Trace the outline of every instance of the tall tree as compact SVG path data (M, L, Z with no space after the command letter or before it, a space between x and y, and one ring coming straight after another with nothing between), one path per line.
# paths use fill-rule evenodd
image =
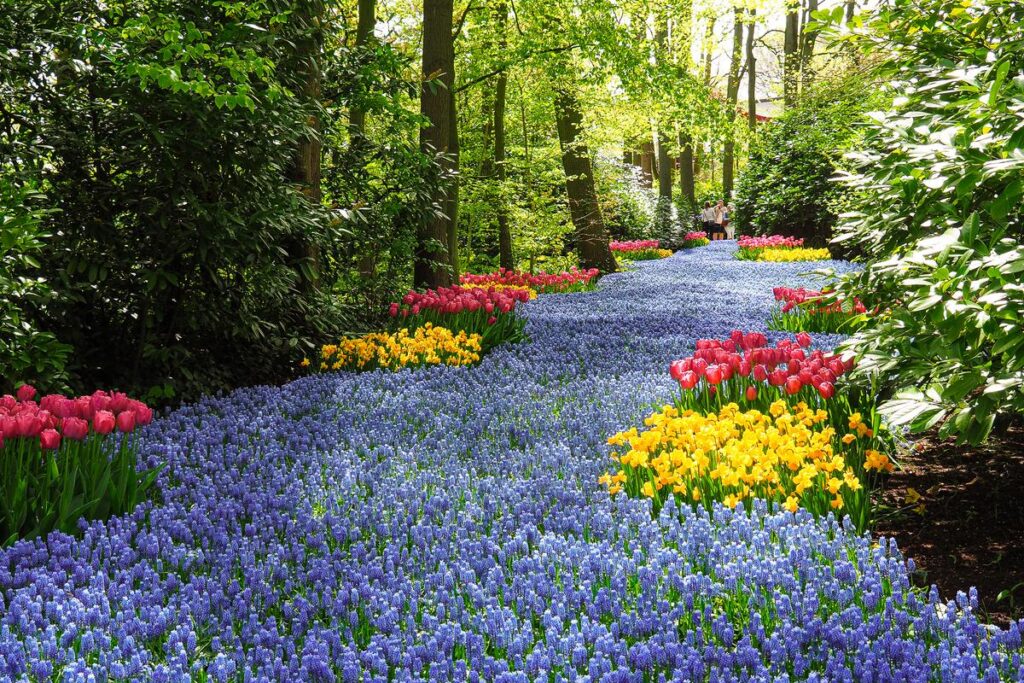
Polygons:
M806 93L813 80L813 68L811 63L814 53L814 49L818 31L814 26L812 14L818 10L818 0L807 0L801 27L800 44L800 52L801 90Z
M799 78L799 64L800 60L799 47L799 12L800 6L799 1L789 0L787 7L784 38L783 61L783 80L784 104L787 109L796 105Z
M444 153L441 165L443 173L448 174L455 170L456 166L449 152L453 141L454 77L453 20L453 0L424 0L423 11L422 85L419 109L428 123L420 129L420 146L426 154ZM451 215L435 213L421 223L418 230L414 267L414 287L447 286L451 284L450 233ZM445 210L451 210L449 199L450 189L441 184L434 196L435 204Z
M678 136L678 144L680 149L679 160L680 174L679 172L681 194L691 207L696 206L694 170L694 153L691 135L680 132Z
M589 151L582 135L583 118L577 95L562 86L555 92L555 114L571 218L575 228L575 238L580 263L583 268L597 268L606 273L617 271L617 264L610 249L609 238L597 199Z
M744 35L743 16L741 8L734 8L734 34L727 88L727 118L728 124L723 149L723 193L727 199L731 198L733 186L735 142L735 120L737 111L740 69L742 55Z
M655 158L653 140L649 140L642 143L641 148L641 158L640 163L642 180L646 187L653 187L655 166Z
M497 215L499 239L499 266L511 270L515 266L512 249L512 241L507 208L505 202L505 190L504 185L507 179L505 139L505 113L508 77L507 70L503 69L498 75L494 98L493 122L494 144L494 163L498 182ZM499 0L495 10L499 40L499 54L504 54L507 46L505 32L508 10L505 0Z
M376 22L376 0L358 0L358 18L356 38L356 49L365 49L374 33ZM349 113L349 125L354 135L360 135L365 134L365 128L366 112L358 107L352 107Z
M749 15L749 21L746 39L746 67L748 110L748 125L751 132L756 131L757 117L756 80L756 62L754 48L754 35L756 23L756 9L751 9Z
M323 34L324 6L321 0L301 0L297 5L293 18L299 33L294 40L293 66L295 82L299 96L309 111L306 130L299 138L294 157L286 175L312 203L319 204L322 196L321 187L321 123L319 115L322 76L321 65L323 46ZM298 272L303 290L308 291L319 287L319 249L309 236L296 238L289 250Z

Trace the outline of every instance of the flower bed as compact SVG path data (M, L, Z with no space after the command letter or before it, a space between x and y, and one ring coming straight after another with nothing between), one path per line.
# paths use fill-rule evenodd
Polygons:
M742 503L750 511L755 499L775 502L792 513L800 507L821 518L832 512L848 514L855 523L868 521L869 491L867 472L887 465L873 450L866 462L856 447L848 454L834 446L836 431L824 410L811 408L801 402L791 408L782 400L771 404L768 414L757 410L742 411L734 402L706 415L668 406L646 418L644 432L633 429L613 435L608 443L625 450L611 455L622 465L620 471L600 477L613 495L623 490L628 496L652 498L655 514L669 497L682 504L701 505L711 514L718 502L731 509Z
M854 299L852 304L836 299L834 294L828 291L811 290L800 288L776 287L773 291L775 299L782 304L772 314L769 324L770 329L794 332L802 331L832 333L843 331L849 331L857 316L867 314L867 309L859 299Z
M523 339L524 320L513 313L517 303L525 302L531 299L530 291L519 286L491 288L454 286L423 292L408 292L400 303L391 303L389 314L397 325L411 330L429 323L434 326L478 336L484 351L504 342L518 341Z
M454 333L446 328L436 327L429 322L411 331L403 329L393 333L373 333L322 347L318 367L307 358L302 361L302 367L316 367L320 370L350 370L361 371L381 368L394 370L432 365L469 365L479 361L482 348L480 334L468 334L464 331Z
M281 387L252 387L182 407L140 433L142 451L168 461L168 475L159 477L160 503L88 528L77 540L60 534L0 550L0 679L158 681L528 681L556 679L602 681L779 680L889 681L1019 680L1020 629L990 629L980 622L973 592L949 602L911 587L906 561L891 542L855 533L851 525L751 502L749 511L679 505L670 497L655 518L650 501L610 495L596 480L608 465L606 439L670 398L675 385L663 365L675 350L739 324L750 329L765 323L765 296L774 284L799 272L800 266L768 263L721 268L733 245L719 242L656 267L616 275L587 297L541 297L525 309L531 341L501 348L473 369L432 367L413 373L319 373Z
M736 257L743 260L753 260L775 262L787 262L830 259L831 256L827 249L812 249L803 247L804 239L777 235L763 237L755 237L745 236L738 239Z
M617 256L629 260L651 260L665 258L672 255L673 251L666 249L661 249L659 240L636 240L634 241L612 241L610 244L610 250Z
M69 533L74 532L80 519L101 519L130 511L143 499L158 473L159 467L137 473L137 449L132 432L152 421L153 412L148 406L121 393L108 394L102 391L73 399L60 395L45 395L37 402L35 388L24 384L17 392L17 396L0 396L0 544L9 544L20 538L35 538L56 529Z
M711 243L705 231L692 231L685 234L681 242L680 247L684 249L705 246Z
M591 269L580 269L575 268L559 273L538 273L534 274L502 269L494 273L482 274L463 274L459 282L464 286L474 286L487 288L494 285L525 287L540 293L561 293L585 291L593 289L599 270L595 268Z

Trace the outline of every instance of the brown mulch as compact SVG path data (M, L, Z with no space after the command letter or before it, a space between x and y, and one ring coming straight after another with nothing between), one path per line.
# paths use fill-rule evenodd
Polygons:
M943 599L954 598L957 591L977 586L980 612L992 622L1005 625L1010 620L1024 617L1024 430L1016 428L979 447L957 445L951 441L940 441L934 435L918 441L912 451L899 455L900 468L889 476L875 509L875 533L896 539L903 553L915 561L918 570L912 579L921 586L937 585Z

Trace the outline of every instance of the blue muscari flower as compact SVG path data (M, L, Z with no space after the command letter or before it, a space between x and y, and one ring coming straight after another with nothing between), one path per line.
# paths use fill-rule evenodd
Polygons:
M476 367L311 376L279 388L257 387L205 398L160 418L141 432L146 463L166 462L157 498L123 517L87 524L80 539L57 533L0 550L0 682L34 679L160 681L497 681L827 681L1023 680L1021 622L996 631L980 625L974 591L945 604L936 591L920 595L910 587L908 564L887 538L874 547L845 523L777 513L758 502L750 516L718 508L714 516L670 503L652 520L649 502L609 496L595 481L610 465L606 436L633 425L675 394L666 363L689 353L696 338L725 336L734 328L763 330L772 307L771 287L802 284L806 264L749 263L732 259L729 243L717 243L603 278L596 292L545 296L523 306L530 341L497 348ZM841 337L820 334L815 342L829 348Z

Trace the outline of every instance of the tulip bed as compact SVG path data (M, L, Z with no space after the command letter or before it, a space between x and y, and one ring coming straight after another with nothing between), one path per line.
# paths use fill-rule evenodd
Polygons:
M517 303L526 302L537 296L533 290L522 286L496 284L486 288L474 285L466 286L441 287L421 293L413 291L406 294L401 303L391 303L389 314L397 327L412 330L428 324L432 326L479 336L482 350L487 351L501 343L522 341L525 320L513 313Z
M463 274L460 278L460 284L466 287L482 287L486 289L496 286L527 288L539 293L567 293L593 290L599 272L597 268L585 269L573 268L559 273L529 273L502 269L493 273L479 274Z
M80 539L57 533L0 550L0 680L247 681L728 681L930 681L1021 680L1021 623L1003 631L980 623L972 591L948 602L910 588L907 563L892 543L855 533L850 524L753 502L749 509L685 507L670 497L655 517L651 500L609 495L596 479L608 468L608 437L641 423L652 407L671 401L679 386L664 369L702 338L725 339L732 329L762 330L772 308L771 287L795 282L802 265L739 262L727 241L606 277L593 293L539 298L523 305L528 342L501 346L473 367L434 366L416 372L316 373L280 388L254 387L181 408L141 430L140 454L169 463L156 481L160 496L127 515L89 525ZM839 338L816 335L814 345L831 349Z
M56 529L70 533L76 530L80 518L99 519L129 512L144 498L159 472L158 465L138 472L134 431L150 422L154 414L148 406L121 393L108 394L102 391L73 399L54 394L43 396L37 401L35 387L22 385L15 396L0 396L0 544L8 545L21 538L36 538Z
M803 248L803 238L795 238L778 235L772 235L765 237L756 237L746 236L738 238L736 255L737 259L776 262L787 262L825 260L831 258L830 252L823 248L817 249Z
M635 261L661 259L672 255L672 250L660 248L660 244L659 240L635 240L633 241L612 241L610 244L610 249L616 256L625 260Z
M685 234L680 244L680 248L684 249L698 247L707 246L710 242L706 232L702 231L692 231Z
M836 300L834 292L807 289L803 288L777 287L773 289L774 298L781 304L772 314L768 324L771 329L795 332L851 332L859 317L867 314L867 309L859 299L855 299L852 303Z

